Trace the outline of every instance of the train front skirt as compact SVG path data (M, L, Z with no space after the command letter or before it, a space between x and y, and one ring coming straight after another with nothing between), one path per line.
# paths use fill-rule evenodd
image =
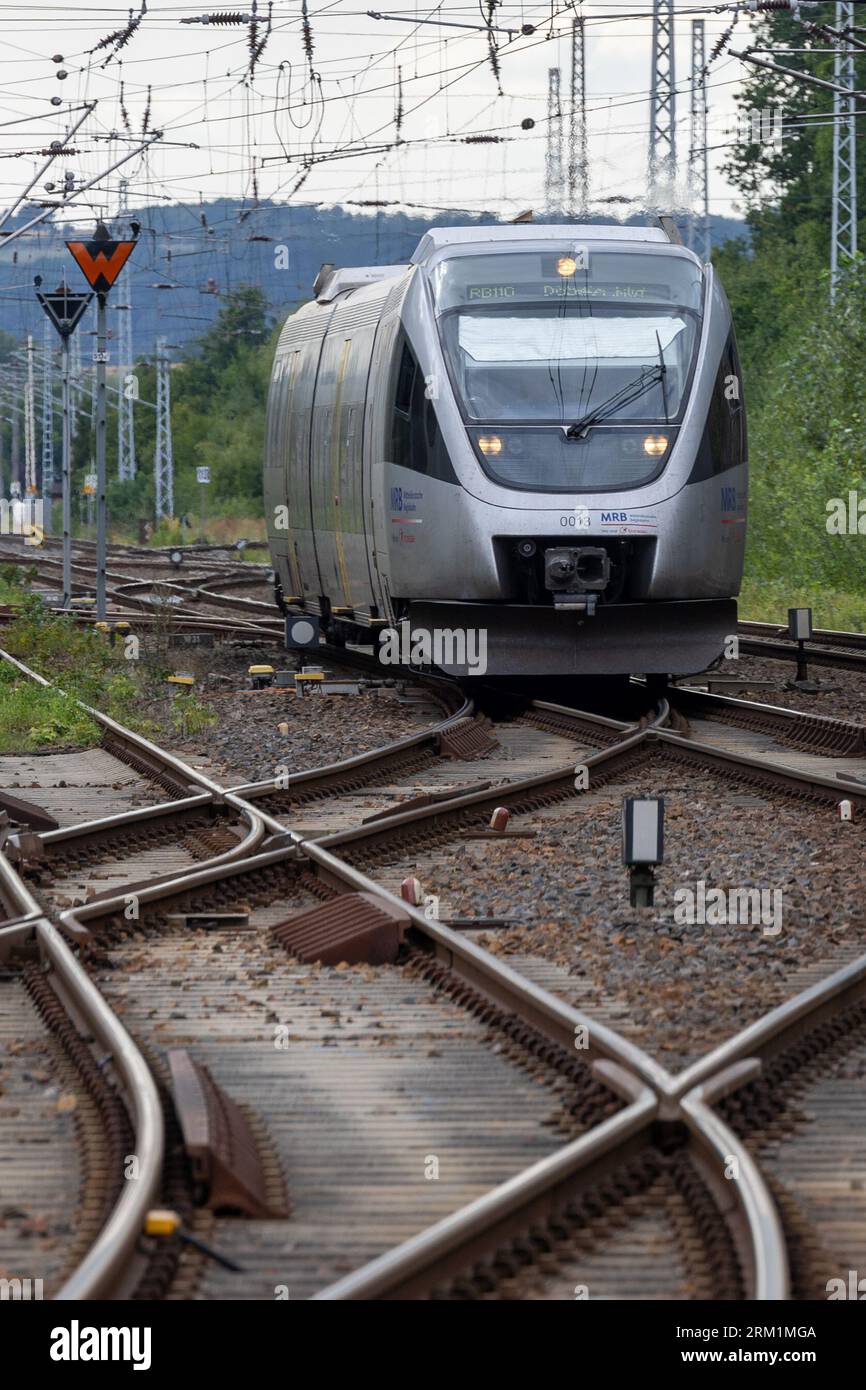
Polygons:
M726 641L737 632L737 602L732 599L601 605L592 617L577 611L525 605L447 602L422 600L410 602L408 623L401 624L405 646L407 630L416 650L449 674L465 676L660 674L682 676L703 671L724 652Z

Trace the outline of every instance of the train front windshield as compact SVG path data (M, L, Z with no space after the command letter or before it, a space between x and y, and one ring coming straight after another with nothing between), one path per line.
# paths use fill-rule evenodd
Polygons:
M612 489L644 483L664 466L686 403L702 305L703 285L700 268L682 256L564 247L561 251L459 256L442 261L432 274L439 327L453 385L478 457L489 475L509 486L551 491Z

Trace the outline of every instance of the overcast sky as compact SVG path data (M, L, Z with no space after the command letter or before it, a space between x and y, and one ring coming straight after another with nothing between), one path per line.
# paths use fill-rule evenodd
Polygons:
M20 194L42 160L37 154L75 118L51 107L51 97L62 96L67 108L94 98L99 104L73 141L77 154L61 159L37 182L32 197L47 197L46 182L62 186L65 170L88 178L138 143L151 88L149 126L164 131L164 140L126 165L133 205L177 199L189 203L224 195L253 197L255 168L259 197L287 197L306 157L352 149L352 155L317 163L295 196L298 201L386 200L409 205L411 211L452 207L507 214L543 206L548 70L559 65L567 101L573 9L503 3L494 18L502 28L533 24L537 32L511 40L499 32L500 96L485 32L417 22L424 18L483 25L479 4L391 5L382 19L371 19L357 0L309 1L315 83L303 48L299 3L275 3L272 33L249 79L249 28L180 23L205 11L187 4L154 4L120 53L110 45L89 54L103 37L127 25L127 8L113 4L96 8L61 0L51 5L0 5L0 201L5 207ZM591 198L645 198L652 12L646 0L589 0L584 4ZM711 212L731 213L734 195L717 170L730 129L741 65L724 55L710 69ZM704 14L708 53L732 17L681 3L678 7L676 55L678 141L683 181L688 147L691 18ZM102 192L88 193L76 216L116 209L117 174ZM402 149L394 145L398 68L402 78ZM465 145L458 137L482 132L503 136L499 144ZM749 26L742 18L734 42L741 48ZM520 129L526 118L536 121L535 129Z

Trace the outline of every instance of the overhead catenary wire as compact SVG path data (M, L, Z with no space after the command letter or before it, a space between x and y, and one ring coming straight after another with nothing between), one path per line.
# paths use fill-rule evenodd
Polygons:
M516 151L521 139L534 149L518 120L509 123L479 114L482 81L467 81L495 63L500 67L488 89L507 87L508 61L522 64L536 47L566 39L574 8L553 4L550 35L541 31L551 10L490 4L436 7L416 17L429 20L428 37L439 20L442 31L455 33L446 50L450 60L442 63L435 46L421 47L422 67L394 61L392 72L371 83L366 76L352 93L359 120L336 133L331 111L346 99L334 73L366 71L367 57L338 56L333 52L331 18L366 15L364 9L305 1L300 10L276 2L268 9L272 40L250 71L250 24L257 15L259 43L265 21L263 6L236 11L245 21L235 29L198 27L199 45L208 44L208 53L229 52L232 58L217 60L226 72L215 74L208 99L203 158L171 166L161 156L150 162L146 198L152 204L186 197L191 189L229 190L234 179L243 179L248 205L243 211L245 218L266 207L272 193L290 202L312 191L327 198L332 188L338 202L367 168L372 189L372 165L384 160L382 183L387 194L406 180L407 196L419 196L418 172L406 162L413 149L451 149L455 140L422 128L428 110L440 108L449 87L479 96L461 98L459 123L469 122L464 141L466 150L493 144ZM101 80L113 83L116 132L104 117L82 149L81 160L93 160L99 142L134 139L124 123L123 109L132 127L159 124L165 148L195 151L195 142L181 140L202 116L198 88L194 92L197 112L190 111L191 78L132 83L131 76L146 60L139 42L145 32L190 16L187 6L167 7L140 26L131 58L120 52ZM622 30L623 21L650 21L651 6L601 4L586 16L589 29ZM225 120L222 94L234 85L244 88L243 140L234 140L230 115L225 138L220 139L219 122ZM646 93L634 88L627 94L590 93L588 117L646 102ZM712 19L713 35L748 12L744 6L679 6L676 13L703 15ZM514 195L513 183L524 160L510 151L498 200L504 207ZM298 49L290 68L283 67L271 45L276 34L290 34ZM466 161L451 175L454 194L475 192L467 186L479 161ZM400 28L411 27L416 47L425 35L396 5L392 11L375 11ZM324 167L345 165L348 160L354 168L343 189ZM440 168L425 196L442 203L436 194L448 177ZM52 210L52 217L76 216L75 200L63 200L65 206ZM299 64L306 73L303 93L293 86ZM391 98L380 122L376 104L391 92ZM505 41L518 27L514 14L520 15L521 36L513 43ZM92 81L84 62L80 70L80 82ZM462 23L478 25L461 33L455 26ZM262 126L262 120L274 122L273 134ZM490 200L482 196L467 200L467 205ZM284 179L279 165L292 166ZM123 29L113 29L105 40L119 35ZM183 59L173 51L166 60ZM111 49L107 41L97 57ZM208 171L214 150L217 162ZM204 165L204 174L189 172ZM298 131L292 122L309 126ZM167 112L160 103L172 102Z

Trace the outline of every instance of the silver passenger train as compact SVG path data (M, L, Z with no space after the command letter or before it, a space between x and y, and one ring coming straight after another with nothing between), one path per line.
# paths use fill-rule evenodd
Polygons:
M321 270L312 299L287 318L276 350L268 406L264 500L279 603L317 615L337 640L409 622L409 633L484 631L487 674L693 674L716 659L734 628L744 549L747 496L747 440L739 365L728 302L713 269L657 227L502 225L429 230L406 265ZM439 664L460 675L468 669L457 647Z

